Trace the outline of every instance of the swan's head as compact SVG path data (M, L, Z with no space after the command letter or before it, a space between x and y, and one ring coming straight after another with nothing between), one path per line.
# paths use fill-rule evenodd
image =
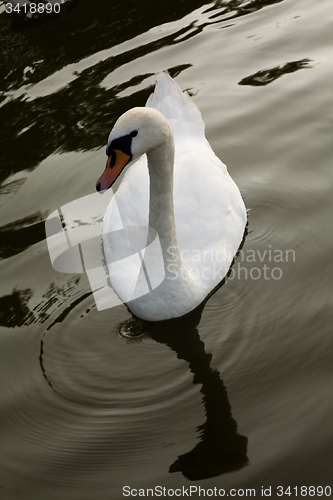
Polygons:
M116 122L109 136L106 153L108 157L105 170L96 183L96 188L98 192L103 193L113 184L126 165L136 160L142 155L156 148L165 142L172 134L171 129L166 119L162 113L152 108L142 107L136 107L123 114Z

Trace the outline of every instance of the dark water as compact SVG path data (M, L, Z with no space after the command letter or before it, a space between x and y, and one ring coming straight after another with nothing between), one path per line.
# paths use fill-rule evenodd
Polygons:
M262 487L271 489L271 498L280 498L277 486L291 487L292 496L328 496L331 491L308 487L332 486L332 246L331 221L332 213L332 40L333 14L331 1L265 0L241 1L113 2L80 0L70 11L52 21L14 33L2 5L0 17L1 45L1 132L0 243L1 405L1 497L7 500L122 499L125 484L135 489L161 486L167 489L194 488L238 490L236 499L252 487L260 498ZM204 116L207 138L238 184L249 211L249 234L229 280L200 311L166 327L147 325L145 336L133 341L119 337L119 326L131 316L124 305L98 312L86 274L64 274L52 269L45 237L45 220L55 209L91 193L105 165L105 143L114 120L130 107L143 105L152 90L157 72L167 69L183 89L188 89Z

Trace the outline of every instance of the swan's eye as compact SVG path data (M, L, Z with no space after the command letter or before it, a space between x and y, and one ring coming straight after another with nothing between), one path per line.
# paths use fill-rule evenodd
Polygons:
M134 137L138 135L138 132L139 131L135 130L131 132L130 135L132 137Z
M110 168L111 168L115 165L116 161L116 154L115 150L112 154L110 164Z

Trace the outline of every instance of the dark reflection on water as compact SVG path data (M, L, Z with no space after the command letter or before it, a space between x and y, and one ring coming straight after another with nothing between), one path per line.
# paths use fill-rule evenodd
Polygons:
M151 323L145 323L145 330L155 341L166 345L176 353L178 359L182 359L188 362L190 370L194 375L193 384L202 384L203 402L207 419L205 423L198 427L201 441L189 452L180 456L170 467L169 472L181 472L187 478L191 480L199 480L220 475L224 473L240 469L248 462L247 451L247 438L237 433L237 424L233 417L226 389L218 371L212 369L210 365L212 358L211 354L206 353L204 344L200 339L197 328L200 321L203 308L202 306L183 319L167 322L162 325Z
M34 314L29 308L27 304L32 296L33 294L32 290L28 289L24 290L14 290L12 294L0 297L0 325L9 328L19 327L25 325L27 326L36 321Z
M176 38L190 30L190 25L158 40L109 58L83 71L73 82L54 94L28 102L22 96L9 101L1 108L2 122L5 126L1 130L0 138L3 154L0 182L12 174L25 169L32 169L44 159L56 151L88 150L103 146L106 141L105 123L111 124L126 110L136 105L144 104L152 88L147 89L122 99L117 99L117 93L125 88L114 87L107 91L99 86L100 82L112 71L141 56L177 42ZM94 2L93 9L90 1L81 0L79 4L65 15L43 25L13 35L7 15L0 15L0 34L2 41L2 63L0 69L1 91L8 91L24 85L37 83L64 67L97 52L117 45L148 31L155 26L181 18L205 3L201 1L176 1L163 4L156 10L154 1L147 1L145 10L141 4L133 0L125 3L101 0ZM149 74L144 73L134 81L128 82L128 87L144 80ZM171 67L171 75L176 77L177 69L173 72Z
M0 16L0 32L3 43L2 66L0 70L0 81L4 80L5 90L28 83L36 83L69 64L83 59L88 56L97 52L120 44L143 33L147 32L153 27L178 20L198 8L209 3L208 1L194 0L190 3L186 0L171 0L166 3L162 2L157 9L155 0L146 0L142 2L131 0L125 3L121 1L95 0L93 6L89 0L80 0L79 4L65 15L31 30L13 34L6 16ZM23 71L26 66L30 66L32 70L28 75ZM17 65L13 69L13 57ZM41 59L43 64L34 64ZM165 44L162 37L161 45ZM190 28L184 27L184 32Z
M148 97L153 90L152 86L126 97L118 98L117 93L138 84L151 75L145 74L136 77L135 82L131 80L125 84L106 90L99 86L100 82L115 68L110 60L108 60L82 72L81 76L75 80L65 88L56 93L49 96L37 99L31 102L18 100L8 102L1 110L6 127L3 132L2 139L6 144L4 151L4 161L0 181L6 179L9 175L23 170L35 168L41 161L56 151L71 151L88 150L104 146L107 138L105 130L110 128L112 123L127 110L137 105L144 106ZM173 78L188 65L168 69ZM123 59L119 56L117 67L124 63ZM25 127L30 127L18 136L16 135ZM38 148L33 147L38 136ZM159 50L157 43L151 50ZM140 55L135 53L131 57L135 58Z
M130 324L128 330L133 332L126 337L135 336L136 330L139 337L144 333L159 343L165 344L177 354L177 358L188 362L190 370L194 375L193 384L202 384L203 402L207 418L206 422L198 427L201 440L190 452L180 456L168 469L171 473L180 471L187 478L191 480L199 480L220 475L241 468L248 463L247 450L247 437L237 434L237 424L232 415L227 391L218 371L211 368L212 355L205 352L205 344L201 341L197 328L201 320L202 313L209 298L220 288L224 285L243 246L248 232L248 226L246 226L243 239L226 278L213 290L200 306L190 313L180 318L158 322L148 322L134 319L128 321L120 327L120 331L126 331L126 323ZM45 376L45 372L41 364Z
M277 66L266 70L261 70L250 76L243 78L239 83L239 85L264 86L274 81L282 76L286 74L295 72L301 69L310 68L309 64L311 61L311 59L305 58L304 59L287 63L281 66Z
M0 235L1 239L0 246L0 258L6 259L24 251L31 246L45 239L45 223L44 218L40 212L27 217L4 226L0 228Z
M189 452L180 456L170 465L169 472L181 472L187 478L191 480L199 480L220 475L241 468L248 463L247 450L247 438L237 433L237 424L232 414L227 392L219 372L211 368L212 355L205 352L205 346L198 333L198 328L205 305L213 293L225 284L225 278L196 309L180 318L157 322L147 322L134 317L120 326L119 332L128 332L125 336L135 342L143 335L149 337L158 343L166 345L176 353L178 358L188 362L190 370L194 375L193 383L202 385L203 402L207 419L205 423L199 426L200 442ZM50 388L61 397L64 397L55 387L44 364L44 341L50 329L55 325L64 321L71 311L93 293L89 292L78 297L60 312L55 319L46 329L41 339L39 360L42 373ZM245 241L248 231L246 227L241 245L232 263L234 264ZM48 295L53 296L51 288Z
M197 328L200 322L204 304L182 318L160 322L148 322L136 320L130 320L130 328L141 336L142 332L156 342L167 346L176 353L177 358L188 362L190 371L194 375L193 384L202 384L203 403L207 419L205 423L197 427L200 437L200 442L189 452L178 457L169 467L169 473L180 472L187 478L191 480L200 480L240 469L248 463L247 450L247 438L237 433L237 423L233 417L227 391L218 371L211 368L212 355L205 352L205 345L200 338ZM44 363L44 342L42 338L40 350L40 365L43 375L51 389L61 397L64 397L55 387L50 378ZM71 305L74 307L86 297L81 297ZM128 343L138 342L138 339L128 340ZM61 322L64 317L58 318Z
M161 2L157 9L155 0L146 0L142 2L130 0L125 3L119 0L111 3L107 0L94 0L93 9L90 0L80 0L73 10L67 9L66 14L44 24L19 33L13 33L10 24L10 20L6 15L0 16L0 31L2 42L2 68L0 68L0 80L4 81L5 89L15 88L24 83L33 83L39 81L70 63L80 60L107 47L112 47L148 31L153 27L178 20L195 10L210 3L209 1L195 0L171 0L167 2ZM222 11L211 16L211 18L223 15L232 18L252 13L267 6L278 3L284 0L254 0L250 1L242 0L218 0L204 12ZM28 75L23 71L27 65L31 70ZM184 31L189 30L191 27L184 27ZM16 62L13 68L13 57ZM42 60L42 64L35 63Z
M246 0L233 0L229 1L221 0L216 0L213 6L206 10L205 12L208 12L223 9L222 15L229 14L226 19L231 19L252 13L257 11L267 6L282 2L284 0L254 0L250 1ZM214 18L221 16L221 13L217 13L209 17Z
M211 22L193 23L151 42L108 58L84 70L64 88L53 94L28 101L21 96L4 104L1 110L2 121L6 126L1 130L0 143L4 144L0 183L12 174L25 169L32 169L44 159L56 151L69 151L88 150L103 146L106 141L105 131L126 110L136 105L143 105L151 91L151 87L119 99L116 94L149 77L151 73L143 73L125 84L106 90L100 86L100 82L113 71L129 62L167 46L181 43L185 40L198 34L207 26L221 20L217 19ZM22 85L37 83L65 66L106 48L110 48L146 32L156 26L179 19L209 2L197 1L174 1L162 5L156 10L154 1L145 1L145 10L137 1L111 3L101 0L95 2L92 10L90 2L81 0L75 9L70 10L66 15L33 29L13 34L6 16L0 16L0 35L3 41L3 50L0 77L3 86L2 91L9 91ZM215 15L230 13L230 18L247 14L277 2L257 0L249 3L240 1L218 2L206 12L223 9ZM180 67L168 68L173 78L189 64ZM34 146L38 139L38 147Z
M75 276L67 281L65 285L61 286L51 283L39 302L32 309L29 303L34 295L34 290L30 289L24 289L20 290L14 289L11 294L0 297L0 325L9 328L13 328L17 326L28 326L32 323L43 323L49 319L52 314L61 309L61 311L47 328L47 330L57 323L62 322L75 307L93 293L87 292L77 297L73 300L73 296L77 296L77 290L80 277ZM69 301L69 306L61 307Z

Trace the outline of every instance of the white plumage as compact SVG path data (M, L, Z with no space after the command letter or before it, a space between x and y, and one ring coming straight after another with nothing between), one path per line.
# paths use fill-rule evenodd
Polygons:
M136 163L129 167L105 214L103 226L104 253L108 262L112 261L112 247L115 243L108 235L124 226L153 226L158 233L162 250L144 254L147 267L144 274L137 257L108 265L111 284L116 292L136 316L146 320L156 321L182 316L197 307L225 276L242 241L247 220L246 210L238 188L227 172L226 166L216 157L204 135L204 124L200 112L186 92L184 94L168 73L159 73L155 90L146 103L146 108L135 108L127 112L118 120L110 134L108 145L120 137L128 136L134 130L138 132L131 142L131 153L134 160L142 155ZM154 274L161 277L161 257L164 280L147 294L146 273L154 284ZM173 162L173 137L175 154Z

